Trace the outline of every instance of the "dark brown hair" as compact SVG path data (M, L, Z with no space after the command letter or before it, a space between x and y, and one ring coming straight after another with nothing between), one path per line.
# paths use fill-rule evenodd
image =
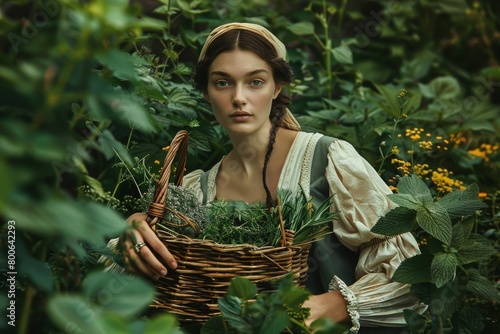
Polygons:
M214 39L207 49L204 59L196 64L194 76L194 86L203 93L207 93L209 67L216 57L222 53L232 51L237 49L251 51L256 54L270 65L275 83L285 85L290 84L293 80L293 74L289 64L283 59L279 57L271 43L264 37L256 33L242 29L233 29ZM273 150L277 132L282 121L286 113L286 108L290 105L291 99L286 91L282 89L278 96L273 100L271 108L270 118L272 125L262 173L263 185L266 192L266 203L268 207L272 207L276 204L268 188L266 180L266 173L269 159Z

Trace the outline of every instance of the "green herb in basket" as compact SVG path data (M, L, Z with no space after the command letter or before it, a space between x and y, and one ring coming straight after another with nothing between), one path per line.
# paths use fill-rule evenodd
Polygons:
M165 223L158 224L159 228L178 234L181 234L200 239L208 239L221 244L250 244L259 247L267 245L274 246L281 246L282 232L280 228L280 219L282 219L285 230L290 230L294 232L293 244L311 242L321 238L332 230L327 228L336 213L330 212L330 199L325 200L318 208L313 204L312 199L306 197L302 191L278 190L277 195L279 206L270 210L263 204L249 204L239 201L213 201L206 207L202 206L190 190L170 185L167 202L170 211L166 212ZM196 234L178 217L179 213L188 217L197 225L200 232Z

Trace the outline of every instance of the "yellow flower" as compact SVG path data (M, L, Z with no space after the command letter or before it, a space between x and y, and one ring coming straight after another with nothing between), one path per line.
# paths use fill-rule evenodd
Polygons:
M169 150L170 146L165 146L167 147L163 147L162 150L165 151Z
M478 196L480 197L478 198L486 198L488 194L485 192L479 192Z
M391 150L392 153L396 155L398 155L400 152L397 146L393 146Z
M155 160L154 163L158 165L160 164L160 161L159 160Z

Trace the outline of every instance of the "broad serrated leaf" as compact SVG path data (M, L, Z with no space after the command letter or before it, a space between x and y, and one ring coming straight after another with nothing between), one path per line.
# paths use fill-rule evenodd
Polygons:
M474 183L462 190L455 190L443 196L439 201L440 204L446 207L446 205L450 203L454 203L458 201L465 201L478 200L479 188L477 184Z
M411 195L409 194L401 194L397 193L399 194L391 194L387 195L390 199L392 201L398 205L409 209L416 210L423 205L420 201Z
M243 277L237 276L231 282L228 288L227 293L230 297L231 296L237 297L244 301L254 298L257 293L256 285L249 280Z
M238 332L246 333L250 331L250 326L245 322L241 316L242 308L242 302L240 298L233 296L225 295L218 300L218 306L225 321Z
M470 239L464 242L459 249L457 256L460 264L462 265L474 262L479 261L488 257L495 254L496 252L495 248L493 247L488 239L480 235L473 235Z
M432 299L432 294L435 287L431 282L422 282L424 283L420 283L412 284L410 288L412 294L421 301L427 305L431 303Z
M432 261L431 268L431 273L432 279L438 288L444 286L447 282L452 281L455 277L456 273L456 269L458 262L456 255L452 253L446 253L442 252L435 255Z
M424 329L426 324L426 318L417 312L413 310L409 309L405 309L404 311L403 309L404 318L412 334L413 333L418 333Z
M404 233L412 231L417 225L415 219L417 211L403 207L397 207L387 212L385 216L379 218L375 225L372 227L371 232L383 235L390 236L398 235Z
M446 245L450 245L452 236L452 226L450 218L446 210L441 205L436 202L428 203L418 208L417 209L416 221L420 227L432 236L442 242Z
M460 334L483 333L484 327L484 318L482 312L478 308L472 307L466 307L459 311L457 315L454 316L455 327L458 329L458 333Z
M425 282L429 282L432 278L431 273L431 263L434 256L427 254L419 254L404 260L402 262L396 270L392 278L395 281L403 283L412 284Z
M398 183L397 187L399 194L409 194L416 198L421 197L428 197L432 199L432 196L430 190L427 186L417 175L411 174L412 175L402 177Z
M463 292L455 281L445 284L444 286L433 291L432 299L429 305L433 313L446 319L449 317L463 306L464 293Z
M468 217L474 214L478 211L487 208L487 205L483 202L479 200L458 200L452 202L448 201L444 203L441 201L437 202L441 205L446 209L451 219L464 218Z
M452 240L451 245L457 249L461 247L469 237L473 226L474 224L474 220L470 219L465 219L467 220L462 220L453 225L452 230Z
M477 269L471 268L467 268L468 280L466 287L467 291L471 292L479 296L491 301L500 302L500 293L497 287L494 286L489 280L489 279L481 275Z

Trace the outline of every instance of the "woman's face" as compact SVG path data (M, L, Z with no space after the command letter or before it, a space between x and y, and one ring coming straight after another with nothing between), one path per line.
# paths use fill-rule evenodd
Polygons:
M281 85L275 83L270 65L253 52L241 50L235 50L229 52L225 52L216 57L209 68L207 93L206 97L211 104L216 119L230 134L239 135L248 135L263 131L268 135L271 124L269 117L273 98L277 97L281 89Z

